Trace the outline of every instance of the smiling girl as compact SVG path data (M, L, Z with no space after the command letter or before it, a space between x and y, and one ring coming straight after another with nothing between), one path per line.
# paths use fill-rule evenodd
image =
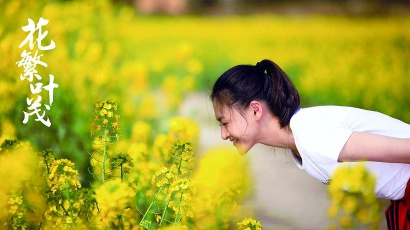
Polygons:
M277 147L289 149L294 160L298 167L325 184L329 184L332 173L341 165L352 165L359 161L364 163L367 167L377 178L375 192L378 198L383 198L393 200L391 204L385 213L389 229L410 229L410 125L386 115L377 112L350 107L334 106L322 106L306 108L299 108L300 100L298 92L288 76L280 67L270 60L263 60L255 65L238 65L228 70L218 78L214 85L211 96L216 118L220 124L222 140L231 140L241 154L246 154L256 143Z

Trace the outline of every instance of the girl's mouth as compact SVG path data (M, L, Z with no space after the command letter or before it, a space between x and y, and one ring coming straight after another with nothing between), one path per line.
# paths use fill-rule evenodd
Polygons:
M234 143L233 144L236 148L237 142L238 144L238 139L234 138L230 139L230 141Z

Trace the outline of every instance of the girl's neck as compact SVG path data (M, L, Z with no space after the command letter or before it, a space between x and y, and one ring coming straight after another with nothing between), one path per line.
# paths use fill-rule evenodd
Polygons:
M300 156L296 146L293 134L289 124L284 127L280 127L278 118L272 116L266 123L266 125L263 125L260 131L260 141L259 143L270 146L292 150L296 155Z

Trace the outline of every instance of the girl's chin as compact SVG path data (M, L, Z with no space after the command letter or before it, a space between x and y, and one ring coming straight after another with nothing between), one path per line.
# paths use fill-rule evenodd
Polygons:
M240 155L244 155L248 153L247 152L253 147L251 145L250 147L243 145L239 144L237 145L236 145L238 152Z

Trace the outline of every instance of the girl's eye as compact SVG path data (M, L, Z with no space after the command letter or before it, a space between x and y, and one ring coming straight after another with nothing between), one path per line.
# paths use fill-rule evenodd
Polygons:
M225 126L229 123L225 122L227 123L222 123L218 125L220 126Z

